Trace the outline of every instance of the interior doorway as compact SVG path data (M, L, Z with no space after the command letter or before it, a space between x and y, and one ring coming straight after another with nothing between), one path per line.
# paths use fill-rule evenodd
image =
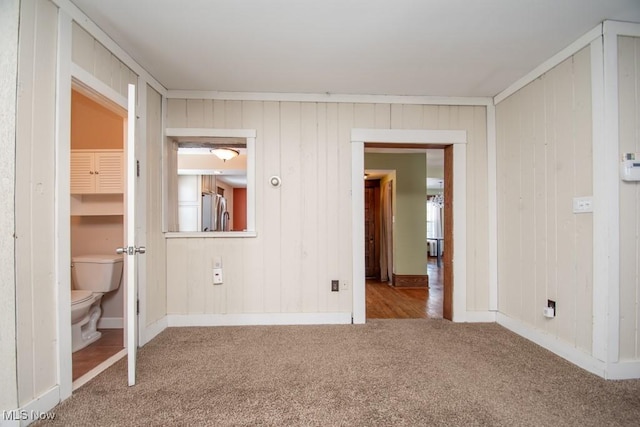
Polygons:
M126 224L124 195L126 191L125 178L124 149L126 145L126 109L78 81L74 80L71 86L70 108L69 177L68 187L70 195L69 226L69 256L71 260L71 311L72 315L71 366L71 378L73 391L126 355L126 334L124 330L126 319L126 285L124 281L124 259L116 254L116 248L122 245ZM86 264L105 265L112 262L118 286L113 289L98 288L90 283L78 284L82 273L74 274L74 270L84 269ZM88 312L80 311L80 306L89 304ZM87 293L88 302L79 301Z
M444 193L444 148L378 148L370 144L365 144L364 202L365 210L365 242L366 318L442 318L444 299L444 263L442 259L444 245L443 220L440 215L444 213L443 197ZM428 283L421 284L417 280L408 286L403 282L397 281L392 267L386 275L386 265L392 266L394 244L399 246L407 245L407 238L415 242L420 239L424 240L422 248L418 248L422 253L419 259L420 267L428 278ZM414 212L408 213L406 202L402 203L403 210L392 205L396 184L400 177L405 181L409 179L421 182L418 186L418 197L422 206L421 215L413 205ZM413 230L410 237L403 229L403 241L394 242L392 233L396 224L402 225L408 219L402 215L421 216L422 228ZM422 158L422 164L408 166L408 170L401 171L397 174L392 170L369 169L371 165L380 167L380 162L401 167L405 162L400 158ZM407 197L407 183L399 182L396 189ZM426 174L426 180L419 175ZM384 184L381 192L381 180Z
M446 227L448 231L444 237L447 248L443 262L448 272L444 275L443 298L443 316L454 321L464 321L467 315L466 306L466 253L467 249L466 236L466 148L467 136L466 131L456 130L399 130L377 129L352 129L351 134L352 172L352 211L353 215L352 230L353 264L353 323L361 324L366 322L366 301L364 207L364 161L365 145L398 149L403 148L412 149L445 148L445 166L450 177L445 186L445 197L449 213ZM366 141L376 141L372 145Z

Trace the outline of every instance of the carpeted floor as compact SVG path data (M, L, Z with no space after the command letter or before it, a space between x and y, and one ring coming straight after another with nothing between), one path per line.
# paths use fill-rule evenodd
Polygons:
M640 380L605 381L580 369L536 345L495 324L456 324L443 320L416 319L412 320L371 320L365 325L224 327L206 328L169 328L138 352L138 386L126 387L126 360L122 360L76 392L72 397L54 409L56 420L38 425L201 425L224 426L262 425L281 426L428 426L436 425L545 426L636 426L640 424Z

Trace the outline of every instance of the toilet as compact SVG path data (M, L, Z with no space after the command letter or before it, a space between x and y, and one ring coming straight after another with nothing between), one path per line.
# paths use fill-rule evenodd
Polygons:
M97 329L98 320L102 314L101 303L102 297L105 293L117 290L121 284L123 268L123 259L121 255L101 254L72 257L71 276L73 288L71 292L72 353L78 351L99 339L102 335Z

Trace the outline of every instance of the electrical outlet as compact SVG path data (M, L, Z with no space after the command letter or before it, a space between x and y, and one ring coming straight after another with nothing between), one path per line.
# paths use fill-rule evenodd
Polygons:
M332 280L331 283L331 291L334 292L338 292L339 290L339 280Z
M547 303L547 307L545 310L545 317L547 317L551 318L556 317L557 314L556 303L554 300L548 300Z

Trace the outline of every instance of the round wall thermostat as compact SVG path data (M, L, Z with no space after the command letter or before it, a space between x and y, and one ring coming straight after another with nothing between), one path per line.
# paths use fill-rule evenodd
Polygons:
M274 187L279 187L281 184L281 178L277 176L271 176L269 180L270 184Z

